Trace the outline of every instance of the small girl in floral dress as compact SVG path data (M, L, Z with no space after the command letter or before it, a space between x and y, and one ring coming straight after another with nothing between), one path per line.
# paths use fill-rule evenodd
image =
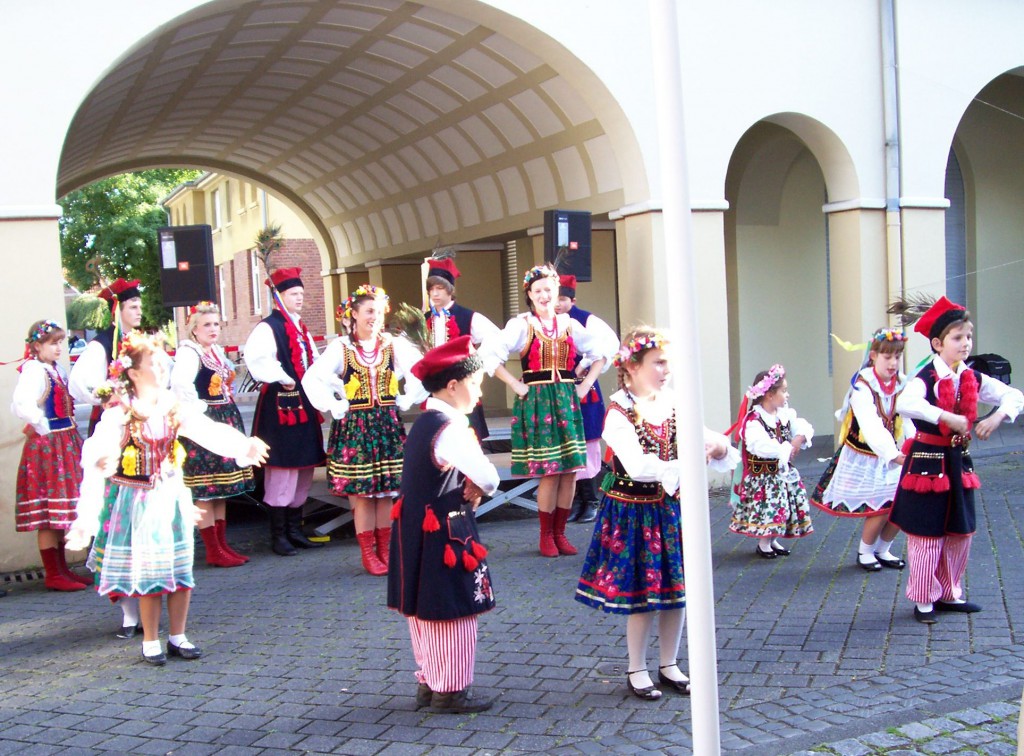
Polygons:
M674 402L664 389L670 374L665 335L650 328L636 328L627 335L614 361L618 369L621 389L610 397L602 438L613 452L612 471L603 482L604 495L576 593L576 601L612 613L628 615L626 634L629 662L627 683L631 693L647 701L661 697L647 670L646 652L654 615L658 611L660 660L658 678L662 685L684 695L689 693L688 679L676 665L684 618L685 593L680 522L679 483ZM706 456L715 468L724 471L734 468L739 456L723 435L704 430Z
M731 499L733 510L730 530L735 533L759 539L754 553L766 560L791 554L779 543L778 538L800 538L813 532L806 492L797 470L790 463L800 450L810 447L813 434L812 426L788 406L788 387L783 366L778 364L756 375L754 383L746 392L736 423L730 430L736 432L742 456L742 467L736 468ZM754 407L747 411L748 400Z
M82 443L75 421L73 401L68 391L67 376L57 362L62 354L65 332L55 321L41 320L31 325L26 342L26 361L21 367L11 406L12 412L25 424L25 440L17 477L15 520L17 532L35 531L45 573L44 585L51 591L81 591L93 581L71 572L66 563L64 536L74 519L81 478L80 460Z

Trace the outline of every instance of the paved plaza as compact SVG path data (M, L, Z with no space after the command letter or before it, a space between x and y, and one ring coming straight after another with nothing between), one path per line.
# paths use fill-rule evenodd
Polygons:
M362 572L354 539L338 536L324 549L284 559L269 553L263 513L232 510L231 541L251 549L253 561L233 570L206 567L199 547L189 635L206 653L201 661L172 660L161 669L140 662L140 642L114 639L120 612L91 593L51 594L31 575L4 576L10 593L0 600L0 753L266 754L296 752L361 754L606 753L691 753L690 701L668 693L656 704L629 697L625 685L624 619L588 609L572 599L591 526L569 525L580 556L545 560L536 554L536 515L505 507L483 518L480 531L489 550L499 608L481 618L476 687L501 696L491 711L466 717L415 711L413 668L405 622L384 607L385 581ZM753 557L753 542L727 533L728 507L723 491L714 492L711 503L723 753L759 754L1015 754L1016 724L1024 674L1024 495L1020 491L1024 446L1022 429L1007 428L991 443L976 445L982 505L967 578L968 597L986 609L978 615L945 615L931 628L917 623L903 594L905 572L865 573L853 564L860 524L818 514L813 535L794 544L792 557L766 561ZM805 456L800 460L809 486L825 465Z

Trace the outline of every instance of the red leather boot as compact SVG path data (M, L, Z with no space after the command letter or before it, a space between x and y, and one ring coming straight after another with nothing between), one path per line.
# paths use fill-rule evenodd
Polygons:
M215 520L215 526L219 543L223 552L230 557L245 563L249 561L249 557L239 553L229 546L226 540L226 520Z
M539 512L540 534L539 546L540 554L545 557L557 557L559 553L553 537L553 513L543 512Z
M556 508L553 514L553 540L558 552L563 555L575 555L579 552L569 541L565 534L565 529L570 511L569 509Z
M60 568L58 552L57 548L40 549L45 573L44 585L50 590L70 592L84 590L85 585L64 575Z
M378 557L376 551L376 540L374 531L370 530L355 534L360 547L363 568L371 575L378 576L386 575L388 570L384 564Z
M375 536L377 555L385 568L389 568L390 561L389 560L390 550L391 530L390 526L382 528L376 528L374 532Z
M241 560L230 557L221 547L218 536L216 526L210 526L198 530L205 546L206 554L206 563L211 566L218 567L235 567L245 563Z

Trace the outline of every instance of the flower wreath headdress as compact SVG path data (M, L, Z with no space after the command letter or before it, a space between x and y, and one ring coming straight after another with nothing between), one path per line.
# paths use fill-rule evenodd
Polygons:
M549 264L532 266L525 274L523 281L523 286L524 290L528 291L531 285L538 280L545 277L554 279L557 284L559 275L556 269Z
M782 380L785 376L785 368L780 364L775 364L768 369L768 374L755 384L749 387L745 393L748 400L753 401L766 395L776 383Z
M336 308L336 319L341 320L344 318L350 319L353 315L353 309L355 304L358 299L366 297L374 299L383 299L385 303L385 314L390 311L389 297L383 288L368 284L362 284L350 294L350 296L341 304Z
M219 305L214 302L204 300L199 302L189 308L189 316L197 314L201 308L205 309L212 308L216 309L216 314L219 314ZM208 314L214 314L212 311Z
M668 343L668 339L660 334L655 333L653 334L642 334L630 339L621 345L618 351L613 357L613 366L620 367L636 355L649 349L655 348L660 349L664 349Z
M26 344L31 344L40 341L44 336L49 334L56 330L60 330L61 326L53 320L43 320L26 339Z

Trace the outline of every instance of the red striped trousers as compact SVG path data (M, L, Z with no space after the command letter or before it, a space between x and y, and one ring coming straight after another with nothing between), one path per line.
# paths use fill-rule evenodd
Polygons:
M932 603L939 600L956 601L962 597L961 581L966 570L973 535L947 535L943 537L923 537L907 534L907 549L909 565L909 575L906 590L907 598L916 603Z
M427 684L432 691L444 693L462 690L472 684L477 640L477 615L452 620L430 621L408 616L408 621L412 648L417 667L416 677L418 682Z

